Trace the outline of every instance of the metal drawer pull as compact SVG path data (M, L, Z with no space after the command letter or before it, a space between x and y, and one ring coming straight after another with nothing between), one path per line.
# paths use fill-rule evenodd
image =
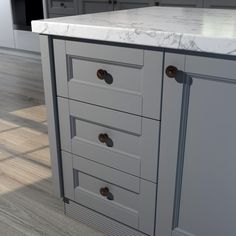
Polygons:
M114 200L114 197L112 193L110 192L108 187L103 187L105 188L100 188L100 194L105 197L109 200Z
M97 71L97 76L100 80L104 80L107 84L111 84L113 83L113 79L112 75L107 72L106 70L100 69Z
M113 147L113 142L111 138L109 138L108 134L104 133L100 133L102 134L99 134L98 138L101 143L105 143L107 147Z

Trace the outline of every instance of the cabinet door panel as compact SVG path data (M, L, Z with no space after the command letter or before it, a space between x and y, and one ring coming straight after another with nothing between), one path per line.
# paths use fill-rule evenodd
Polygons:
M235 173L236 160L235 156L236 150L235 142L236 138L236 110L234 104L236 97L236 80L230 78L216 77L210 76L211 72L206 75L200 72L205 71L200 68L192 70L189 66L198 57L186 57L185 71L188 71L187 76L187 80L191 81L190 85L177 83L175 79L165 78L164 85L163 124L160 151L159 197L158 204L160 211L157 224L157 235L176 236L219 236L224 235L231 236L235 235L236 189L233 187L236 179L236 171ZM216 61L216 67L223 69L225 60L220 61ZM213 61L209 58L208 64L210 68ZM171 109L177 107L175 111ZM163 198L167 195L171 197Z
M14 42L13 25L12 18L11 5L11 1L9 0L1 0L0 3L0 33L1 31L0 38L0 47L6 47L13 48L14 46Z
M217 236L224 235L231 236L235 235L236 189L232 187L235 184L236 176L235 168L236 164L236 148L235 144L236 136L236 109L230 105L236 98L236 84L228 83L223 80L219 81L214 81L203 78L195 77L191 89L190 96L186 142L182 183L181 199L179 213L179 228L196 235L209 236Z

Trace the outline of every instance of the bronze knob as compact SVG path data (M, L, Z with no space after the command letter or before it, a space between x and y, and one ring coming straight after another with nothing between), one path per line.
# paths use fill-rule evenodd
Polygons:
M98 138L101 143L105 143L108 147L113 147L113 143L112 139L107 135L109 134L104 133L100 133L102 134L99 134Z
M107 187L102 187L104 188L100 188L100 194L105 197L107 197L109 192L109 188Z
M65 3L61 2L60 5L62 7L66 8L66 7Z
M105 197L109 200L114 200L114 197L112 193L110 192L108 187L102 187L104 188L100 188L100 194L104 197Z
M170 78L174 78L176 76L178 69L174 66L171 65L167 67L165 73L166 71L166 75Z
M106 70L100 69L98 70L97 71L97 76L100 80L104 80L107 84L111 84L113 83L113 79L112 75L107 72Z

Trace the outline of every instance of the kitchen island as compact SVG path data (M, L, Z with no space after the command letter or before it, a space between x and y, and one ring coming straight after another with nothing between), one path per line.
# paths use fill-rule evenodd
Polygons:
M235 232L234 228L236 215L236 189L233 187L236 179L236 122L236 111L235 107L236 95L236 11L230 10L150 7L138 9L67 17L32 22L33 31L40 34L46 101L48 112L49 134L55 195L63 198L67 215L92 226L109 235L136 236L152 235L159 236L234 236Z

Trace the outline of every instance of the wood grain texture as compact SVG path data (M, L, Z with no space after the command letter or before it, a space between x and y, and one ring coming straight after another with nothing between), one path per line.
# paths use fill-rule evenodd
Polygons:
M51 167L50 164L46 115L46 110L44 104L43 84L41 66L40 61L18 57L0 54L0 236L7 236L84 236L103 236L101 234L88 227L65 216L62 201L54 198L52 194Z

